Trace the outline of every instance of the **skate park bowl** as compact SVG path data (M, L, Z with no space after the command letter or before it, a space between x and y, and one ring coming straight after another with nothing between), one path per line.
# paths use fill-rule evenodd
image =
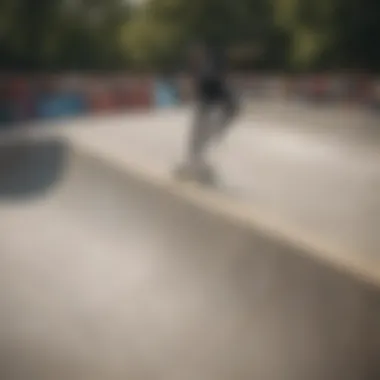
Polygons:
M45 137L36 139L18 138L0 144L0 261L1 356L0 377L5 380L83 380L87 379L170 380L339 380L380 379L380 299L376 269L329 260L328 255L296 239L266 228L239 215L207 202L199 195L188 196L177 189L179 185L160 182L99 157L64 138Z

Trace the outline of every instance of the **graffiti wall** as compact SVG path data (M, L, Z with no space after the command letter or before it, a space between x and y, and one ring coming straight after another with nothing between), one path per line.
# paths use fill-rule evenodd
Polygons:
M6 74L0 74L0 125L5 127L32 120L74 117L97 114L121 112L131 112L145 109L175 107L189 102L193 99L189 77L159 77L151 75L111 74L75 75L71 74L26 76ZM326 103L331 104L348 103L352 106L367 108L371 110L380 110L380 78L363 75L342 74L328 75L296 75L292 76L248 74L235 74L229 79L241 96L250 99L258 99L300 101L316 104Z

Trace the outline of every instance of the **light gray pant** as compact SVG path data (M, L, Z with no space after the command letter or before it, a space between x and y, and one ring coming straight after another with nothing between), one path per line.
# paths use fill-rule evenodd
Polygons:
M190 162L194 162L203 161L205 152L211 143L216 140L221 139L231 123L237 112L237 107L236 100L230 92L224 96L213 98L202 97L197 103L189 142L188 153ZM214 110L220 111L217 121L212 121L211 118Z

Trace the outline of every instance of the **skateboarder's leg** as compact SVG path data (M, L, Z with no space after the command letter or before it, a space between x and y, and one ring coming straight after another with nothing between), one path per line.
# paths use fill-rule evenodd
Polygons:
M220 101L221 113L218 125L215 131L215 138L218 139L222 138L228 129L238 112L238 108L236 99L233 95L231 91L227 90L222 96Z
M212 102L207 99L201 99L196 106L195 115L190 133L189 150L189 162L203 162L205 150L209 141L211 132L210 117L212 106Z
M213 103L205 99L200 99L196 105L194 117L190 132L188 150L188 155L185 160L175 171L175 176L180 179L185 180L194 180L207 183L208 182L213 182L213 178L211 169L205 160L204 154L212 134L211 135L210 114L212 109Z

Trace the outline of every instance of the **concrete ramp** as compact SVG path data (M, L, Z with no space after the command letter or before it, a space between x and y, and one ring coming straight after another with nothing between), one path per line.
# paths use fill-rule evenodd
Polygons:
M5 380L97 380L125 379L132 380L350 380L376 379L380 378L380 301L376 268L366 268L356 263L340 263L329 258L328 252L320 252L302 240L283 236L279 231L271 230L200 190L181 189L179 185L157 181L116 165L64 140L53 139L9 142L0 146L0 319L1 378Z

